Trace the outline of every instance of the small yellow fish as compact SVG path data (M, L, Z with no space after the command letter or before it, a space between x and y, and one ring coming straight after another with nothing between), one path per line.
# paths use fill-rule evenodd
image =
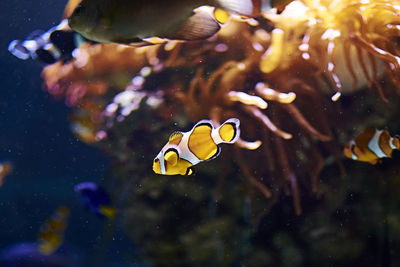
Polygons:
M11 173L13 169L13 166L11 162L0 162L0 186L2 186L4 182L5 177Z
M67 222L70 212L69 208L64 206L60 206L52 215L51 217L47 219L40 229L38 235L38 249L41 254L45 255L49 255L53 253L60 247L63 242L64 238L64 233L67 226Z
M393 150L400 150L400 137L398 136L391 137L388 130L380 130L373 128L367 128L365 131L358 135L355 139L348 142L344 149L344 155L349 158L355 160L359 161L368 162L372 164L376 164L380 158L391 157Z
M88 39L94 41L104 43L116 43L146 45L143 39L155 37L165 38L179 40L192 40L205 39L215 34L220 28L220 22L212 12L206 12L199 7L206 5L214 7L218 14L220 10L245 16L252 16L260 12L262 8L270 8L270 0L145 0L83 0L75 9L69 20L69 24L72 29ZM227 20L223 18L222 24ZM281 1L277 1L279 5ZM226 16L217 15L220 17Z
M220 148L218 145L222 143L235 143L240 134L240 128L239 130L240 121L235 118L229 119L217 128L214 128L212 122L209 120L201 120L188 132L175 132L171 135L167 144L162 149L153 162L153 171L158 174L169 175L174 175L178 174L183 175L189 175L193 172L191 168L192 166L204 161L213 159L218 156L220 152Z

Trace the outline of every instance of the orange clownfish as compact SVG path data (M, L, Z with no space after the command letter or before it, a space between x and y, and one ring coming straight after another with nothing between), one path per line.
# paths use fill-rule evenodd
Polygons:
M380 158L391 157L393 150L400 150L400 137L398 136L391 137L388 130L380 130L373 128L368 128L360 134L353 140L348 143L344 149L344 153L346 157L359 161L368 162L372 164L376 164Z
M183 175L191 175L193 171L191 167L203 161L210 160L216 158L220 152L220 148L218 145L222 143L235 143L241 133L239 128L240 122L237 118L231 118L226 121L220 126L218 128L214 128L212 122L209 120L201 120L188 132L175 132L169 137L169 141L162 149L154 160L153 163L153 171L158 174L169 175L174 175L178 174Z

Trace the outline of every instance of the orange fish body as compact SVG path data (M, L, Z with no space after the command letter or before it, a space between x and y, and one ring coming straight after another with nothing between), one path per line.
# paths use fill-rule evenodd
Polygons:
M358 135L355 139L350 141L344 148L344 155L349 158L359 161L368 162L372 164L376 164L380 158L391 157L393 150L400 150L400 141L399 136L390 137L388 130L380 130L373 128L367 128L365 131Z
M204 161L207 161L213 159L219 155L220 151L219 144L224 143L232 144L239 138L240 132L239 126L241 122L235 118L231 118L224 122L221 126L215 128L210 120L200 120L189 132L175 132L171 135L167 144L162 149L154 160L153 165L153 171L158 174L167 175L174 175L178 174L183 175L188 175L192 174L192 166Z

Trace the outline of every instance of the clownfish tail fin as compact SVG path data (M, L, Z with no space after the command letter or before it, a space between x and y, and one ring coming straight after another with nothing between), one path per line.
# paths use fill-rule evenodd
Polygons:
M218 134L221 140L221 143L235 143L239 137L240 135L240 129L239 127L240 123L239 119L235 118L231 118L226 121L220 126L216 129L215 130Z
M392 140L392 145L396 148L394 149L400 150L400 135L395 135Z

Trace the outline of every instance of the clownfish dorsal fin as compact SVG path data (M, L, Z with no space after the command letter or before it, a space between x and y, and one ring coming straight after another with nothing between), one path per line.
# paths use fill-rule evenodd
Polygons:
M183 136L183 133L179 131L176 131L172 133L169 138L169 143L171 144L178 145L180 142Z
M178 151L176 149L172 148L170 148L164 153L164 157L165 161L172 166L175 166L177 163L179 159Z

